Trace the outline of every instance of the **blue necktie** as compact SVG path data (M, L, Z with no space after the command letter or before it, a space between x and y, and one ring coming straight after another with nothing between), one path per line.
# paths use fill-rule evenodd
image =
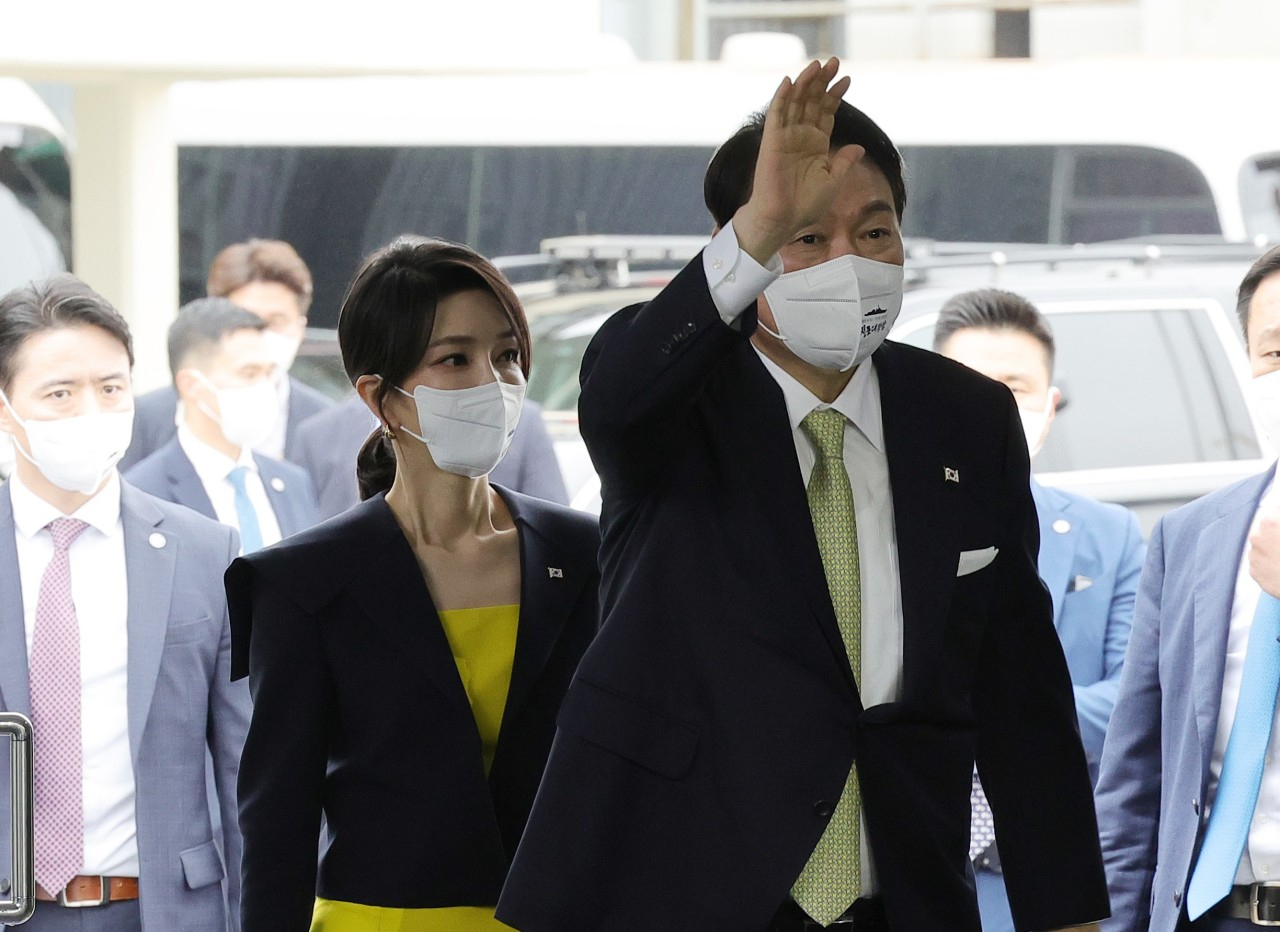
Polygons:
M1260 596L1248 640L1238 702L1224 758L1223 766L1205 837L1188 889L1186 900L1189 919L1195 920L1228 895L1234 883L1257 803L1275 712L1280 679L1280 602L1263 591Z
M235 505L243 554L250 554L263 546L261 530L256 512L247 492L246 484L247 466L237 466L231 470L227 477L235 492Z

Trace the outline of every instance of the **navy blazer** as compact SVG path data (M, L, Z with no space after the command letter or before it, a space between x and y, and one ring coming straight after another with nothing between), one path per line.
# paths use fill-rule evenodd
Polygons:
M1104 752L1097 796L1099 821L1114 913L1107 930L1173 932L1178 926L1186 889L1201 841L1207 808L1204 803L1219 716L1228 636L1241 554L1257 508L1276 471L1274 466L1266 472L1231 485L1166 514L1153 530L1136 606L1132 634Z
M711 301L700 255L651 303L615 314L595 336L583 365L582 432L602 480L602 628L566 696L548 769L496 916L523 932L764 928L784 900L823 832L852 765L857 764L864 813L889 925L914 932L978 932L979 918L968 854L972 768L977 754L1009 860L1008 885L1019 925L1040 929L1098 920L1108 911L1088 773L1076 726L1071 684L1035 562L1038 537L1020 421L1007 389L934 354L888 343L875 353L896 529L904 626L901 700L863 709L834 614L781 390L748 342L756 323L754 307L729 328ZM960 576L960 553L991 549L992 561Z
M175 436L164 446L133 467L126 475L130 482L156 497L185 506L207 517L217 520L212 504L199 477ZM282 536L286 538L316 524L320 519L311 482L306 472L296 465L253 453L267 497L279 524Z
M177 392L172 385L167 385L136 397L132 442L118 466L123 473L165 445L176 433ZM290 394L288 404L284 455L286 459L294 460L298 429L304 421L331 406L334 402L325 395L298 379L290 377Z
M322 518L333 517L360 501L356 473L357 454L377 423L360 397L354 394L314 416L300 427L291 459L308 471L315 484ZM552 441L542 420L542 409L536 402L525 400L522 416L507 452L490 476L492 483L529 495L562 504L568 504L568 497Z
M288 541L236 560L226 573L233 639L232 677L248 675L255 706L240 771L240 823L244 837L243 926L245 932L305 932L310 926L314 897L400 908L495 904L533 801L554 732L554 720L573 671L598 627L598 527L594 517L498 488L517 523L521 564L521 605L512 679L490 775L486 781L475 719L415 555L381 494ZM316 877L317 842L322 810L329 839Z

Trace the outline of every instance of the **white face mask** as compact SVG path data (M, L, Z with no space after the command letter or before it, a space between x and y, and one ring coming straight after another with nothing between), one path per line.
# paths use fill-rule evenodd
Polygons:
M267 345L268 351L276 367L273 377L278 381L287 377L290 369L295 360L302 341L300 337L288 336L269 329L263 331L264 340Z
M847 255L811 267L783 274L764 291L778 328L777 332L765 329L784 342L796 356L820 368L846 372L869 357L883 342L901 310L904 274L903 266Z
M434 389L424 385L416 385L412 394L397 386L395 390L415 400L421 434L415 433L402 426L400 430L424 443L436 465L447 472L474 478L489 474L505 455L520 419L526 388L525 384L513 385L496 380L472 388L449 390Z
M1047 439L1045 429L1056 402L1054 389L1050 387L1044 400L1044 408L1040 411L1032 411L1019 406L1018 410L1030 458L1034 458L1039 453Z
M1273 447L1280 449L1280 369L1251 379L1248 393L1253 404L1255 413L1264 431L1270 440Z
M28 461L52 484L63 490L88 495L96 491L125 453L131 441L134 411L103 412L51 420L24 420L18 417L7 397L0 393L13 419L23 428L30 450L25 450L15 436L13 445L18 454Z
M218 424L225 439L235 446L254 448L260 447L270 438L279 414L279 405L275 385L270 379L263 379L242 387L219 388L202 373L192 370L199 380L216 394L218 413L213 412L198 400L196 406Z

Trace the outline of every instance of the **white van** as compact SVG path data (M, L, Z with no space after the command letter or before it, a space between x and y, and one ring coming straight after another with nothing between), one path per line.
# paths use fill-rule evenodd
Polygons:
M701 176L714 147L771 97L779 69L714 63L647 64L592 70L568 68L531 73L197 82L176 85L171 96L180 156L183 298L199 294L209 260L224 243L256 235L293 241L316 274L315 324L332 325L343 287L362 255L406 230L464 241L491 256L533 253L542 238L583 233L705 235L710 224L701 202ZM1257 107L1255 90L1272 84L1280 61L875 62L853 66L849 99L875 118L901 147L908 167L907 235L945 241L1066 243L1164 235L1280 239L1280 127Z

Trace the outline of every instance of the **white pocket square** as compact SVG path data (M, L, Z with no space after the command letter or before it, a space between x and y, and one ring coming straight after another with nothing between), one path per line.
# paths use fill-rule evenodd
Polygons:
M957 573L957 577L968 575L984 568L992 562L998 553L998 548L993 546L982 549L960 552Z

